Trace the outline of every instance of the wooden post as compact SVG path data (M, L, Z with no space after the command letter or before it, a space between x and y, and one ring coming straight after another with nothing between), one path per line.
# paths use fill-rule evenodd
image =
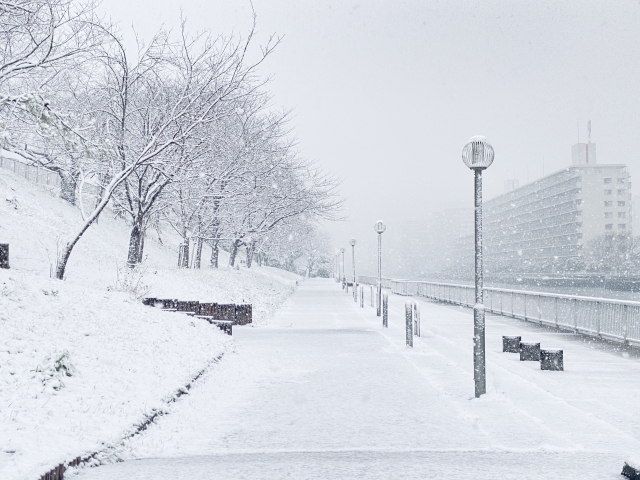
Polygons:
M9 244L0 244L0 268L8 269L10 268L9 263Z

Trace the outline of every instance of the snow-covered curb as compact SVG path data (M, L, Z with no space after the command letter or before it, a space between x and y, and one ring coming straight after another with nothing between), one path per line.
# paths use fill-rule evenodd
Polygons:
M105 462L121 461L116 451L127 441L143 432L158 418L169 413L168 408L169 404L175 402L182 396L188 393L194 384L204 376L210 369L214 365L218 363L224 355L224 352L216 357L202 370L193 377L190 382L177 390L168 398L164 400L166 406L161 410L154 410L145 415L145 420L135 426L116 444L103 447L102 451L97 451L85 456L79 456L59 464L41 476L41 480L47 480L47 475L55 480L63 477L65 473L73 473L75 467L93 466L97 466Z

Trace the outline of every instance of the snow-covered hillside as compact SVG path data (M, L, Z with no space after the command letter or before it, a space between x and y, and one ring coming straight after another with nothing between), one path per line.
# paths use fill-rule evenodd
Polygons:
M161 409L168 398L221 355L233 351L233 340L208 323L179 314L168 313L144 306L129 293L117 291L117 273L126 258L129 232L124 222L105 212L80 241L72 254L64 283L50 278L57 250L80 223L80 211L42 189L0 169L0 243L10 243L10 270L0 270L0 477L4 479L29 479L37 477L56 464L116 442L157 409ZM146 239L146 255L141 282L149 287L148 295L192 300L253 303L254 307L254 326L264 324L292 292L299 277L274 268L180 270L176 268L177 240L166 232L161 246L155 238Z

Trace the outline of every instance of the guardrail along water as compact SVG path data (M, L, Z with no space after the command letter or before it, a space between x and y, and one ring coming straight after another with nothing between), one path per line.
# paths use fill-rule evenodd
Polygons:
M543 325L551 326L622 343L640 346L640 302L600 298L496 288L484 288L484 302L485 310L491 313L509 316ZM394 294L423 297L451 304L473 307L474 301L474 286L418 281L395 280L386 278L382 280L383 288L390 289ZM357 280L363 284L377 285L377 277L361 276Z

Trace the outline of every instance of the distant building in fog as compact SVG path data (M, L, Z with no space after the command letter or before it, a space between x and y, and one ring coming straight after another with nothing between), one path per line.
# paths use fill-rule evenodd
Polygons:
M398 273L400 277L411 278L426 278L447 269L451 263L457 261L453 248L456 241L460 238L473 233L473 209L446 209L439 212L430 212L419 218L403 222L398 229L401 233L401 237L398 242L398 261L402 267Z
M519 188L519 180L517 179L514 179L510 180L505 180L504 183L504 193L506 193L514 190L518 188Z
M631 184L627 165L600 165L596 163L596 147L594 143L578 143L572 147L572 165L566 168L485 202L483 216L485 256L487 274L517 273L557 273L579 269L584 256L584 247L597 238L617 234L631 234L633 226ZM464 274L473 264L473 240L471 236L457 240L456 251L458 256L464 260Z

